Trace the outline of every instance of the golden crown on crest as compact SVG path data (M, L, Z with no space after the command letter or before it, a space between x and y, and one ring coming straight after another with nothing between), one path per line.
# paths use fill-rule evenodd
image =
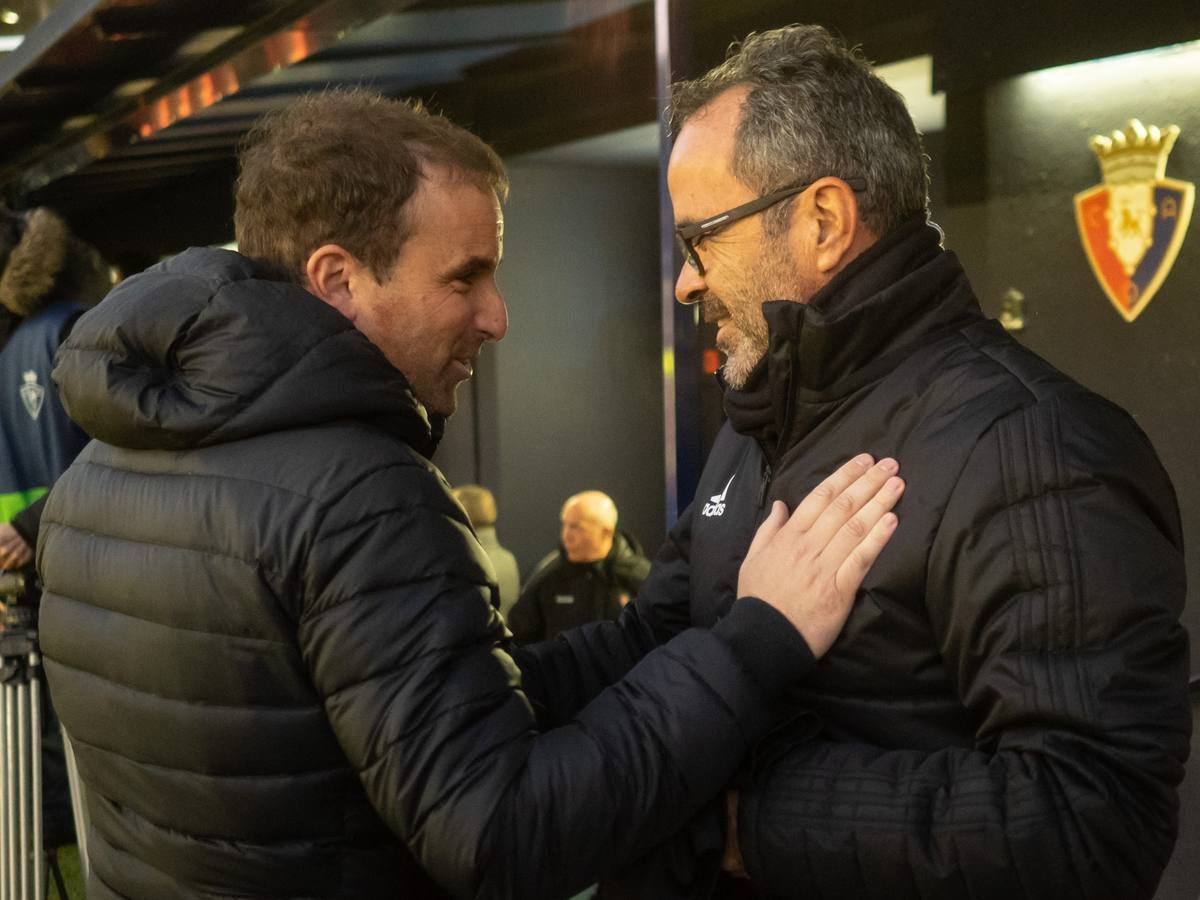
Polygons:
M1154 125L1147 127L1135 118L1130 120L1125 129L1113 131L1110 136L1096 135L1089 140L1089 145L1097 155L1105 183L1111 184L1160 180L1165 177L1167 158L1180 132L1179 126L1173 124L1161 129Z

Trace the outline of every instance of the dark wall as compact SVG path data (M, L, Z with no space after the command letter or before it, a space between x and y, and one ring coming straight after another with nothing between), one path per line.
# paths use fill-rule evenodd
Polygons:
M658 284L657 189L654 169L516 165L511 166L512 189L506 208L505 255L499 278L509 308L510 332L480 370L478 420L480 477L496 493L499 510L498 536L516 555L524 573L557 544L561 502L577 491L594 488L612 495L619 509L620 523L652 552L665 534L661 341ZM472 449L460 438L450 434L455 470L469 470ZM456 415L452 429L468 428L468 418Z
M1092 274L1075 225L1073 196L1102 181L1097 160L1087 144L1089 136L1123 127L1134 116L1148 125L1178 124L1182 131L1168 162L1167 176L1200 184L1200 47L1191 46L1027 75L1001 81L976 95L983 140L956 142L951 122L943 139L933 141L935 190L934 218L946 228L948 246L960 254L986 310L997 315L1004 291L1015 287L1028 298L1027 328L1019 338L1078 380L1129 410L1152 440L1176 486L1182 508L1192 589L1185 620L1195 641L1200 639L1200 469L1194 464L1200 402L1200 226L1194 220L1170 276L1137 320L1129 324L1116 312ZM978 180L977 186L956 184L954 178ZM977 202L956 203L962 196Z

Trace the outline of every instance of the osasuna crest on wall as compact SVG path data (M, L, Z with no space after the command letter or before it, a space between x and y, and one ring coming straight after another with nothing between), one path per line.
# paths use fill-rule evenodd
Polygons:
M1163 130L1132 119L1123 131L1114 131L1111 136L1093 136L1088 143L1099 159L1104 183L1075 195L1076 218L1084 248L1099 283L1119 313L1131 323L1149 303L1170 272L1182 244L1193 209L1195 186L1188 182L1164 177L1168 156L1181 130L1174 124Z
M43 405L46 389L37 382L37 373L32 370L23 372L23 383L19 390L20 396L24 406L31 417L35 420L39 417Z

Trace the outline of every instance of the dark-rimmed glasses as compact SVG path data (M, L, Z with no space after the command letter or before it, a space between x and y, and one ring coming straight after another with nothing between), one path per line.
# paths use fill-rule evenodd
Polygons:
M702 276L706 273L696 250L701 240L740 220L762 211L783 200L806 190L817 181L813 180L805 183L784 188L711 217L701 222L680 226L675 229L685 261ZM865 190L866 185L863 179L851 178L844 181L855 193Z

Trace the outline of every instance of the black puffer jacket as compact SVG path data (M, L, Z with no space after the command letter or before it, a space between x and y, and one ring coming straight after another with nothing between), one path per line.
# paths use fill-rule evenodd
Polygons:
M490 596L495 589L488 562L440 474L427 459L434 443L429 422L404 380L345 318L303 290L265 279L249 260L224 251L193 250L125 282L75 327L54 374L69 410L95 439L53 490L43 523L38 562L46 587L41 623L47 674L63 720L74 739L92 818L90 898L330 897L564 897L676 829L732 775L744 750L769 724L768 701L812 664L802 640L767 605L748 599L717 630L690 632L650 658L567 727L540 736ZM751 637L757 630L774 637L766 652Z
M771 340L768 357L746 390L726 394L730 422L717 439L691 508L682 516L639 594L636 628L595 626L541 649L527 670L556 688L555 713L564 717L621 668L580 680L573 673L602 659L635 660L649 621L659 641L689 626L711 624L730 608L739 562L772 498L795 504L836 466L862 450L898 458L908 487L898 509L901 525L868 576L844 632L788 706L781 728L757 748L741 786L739 835L755 896L776 898L1108 898L1151 897L1176 839L1179 785L1189 747L1188 640L1178 620L1185 598L1183 544L1173 488L1147 440L1129 415L1065 377L983 317L955 255L940 250L935 230L914 221L862 255L809 304L766 303ZM622 877L623 896L664 897L636 887L657 884L697 840L695 831ZM707 896L698 877L678 893Z

